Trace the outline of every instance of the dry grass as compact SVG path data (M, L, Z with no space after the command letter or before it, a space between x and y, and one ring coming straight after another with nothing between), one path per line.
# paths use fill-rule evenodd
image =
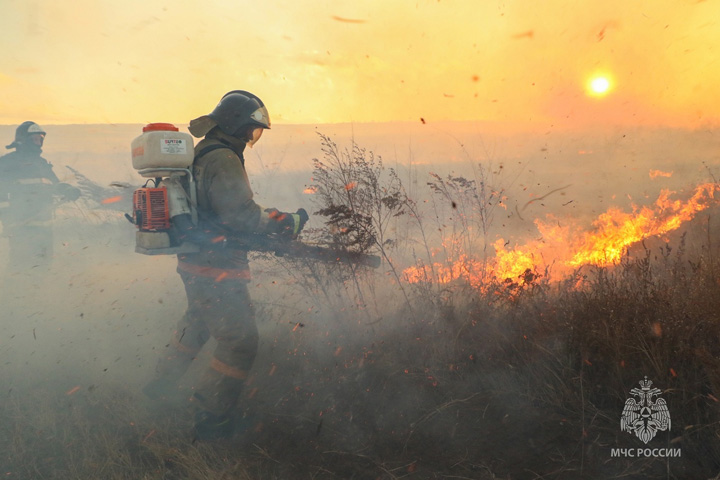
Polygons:
M484 294L456 285L458 296L446 295L443 300L414 297L414 317L402 310L370 328L362 314L356 323L347 311L342 329L330 334L310 322L296 335L264 343L253 378L241 403L246 419L246 433L229 441L198 443L190 437L189 413L182 407L158 408L144 402L134 387L128 391L110 382L69 394L53 383L13 388L0 406L3 475L7 478L56 479L237 479L556 478L711 478L720 471L719 316L720 288L715 273L719 267L705 248L692 252L649 246L614 269L579 271L584 280L550 285L537 278L533 283ZM672 432L659 434L651 446L682 448L682 457L669 460L610 458L610 449L641 447L633 436L619 431L619 417L629 390L647 374L663 391L672 415ZM275 365L272 376L264 367Z
M262 323L260 351L237 412L243 415L243 432L231 440L202 443L191 438L191 414L184 405L152 405L138 391L145 377L129 384L113 369L92 372L92 366L67 359L61 368L72 378L37 380L40 375L29 367L23 378L11 378L0 403L0 474L9 479L401 479L502 479L713 478L720 473L720 254L713 240L716 229L706 216L687 226L684 235L635 247L620 265L606 269L583 268L562 282L550 284L542 272L479 289L463 283L397 285L397 275L370 275L363 271L342 272L323 266L281 264L285 269L268 270L269 281L257 281L258 318L276 320ZM638 439L620 430L620 415L630 390L646 375L662 390L672 416L672 431L659 434L648 446L682 448L681 458L611 458L611 448L642 448ZM98 331L85 330L92 322L77 327L90 345L96 336L129 343L157 334L156 312L141 318L149 296L115 298L115 292L106 292L112 305L135 302L136 311ZM167 283L159 305L174 315L175 283ZM90 317L100 319L107 310L103 291ZM382 242L389 258L396 244ZM275 279L293 277L292 284L278 284ZM25 332L30 346L40 342ZM68 385L89 385L93 386L68 390ZM112 360L111 352L97 358Z

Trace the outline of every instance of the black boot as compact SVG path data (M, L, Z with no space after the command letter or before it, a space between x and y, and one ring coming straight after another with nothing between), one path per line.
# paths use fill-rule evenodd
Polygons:
M214 440L230 438L234 432L234 421L230 415L219 415L206 411L198 411L195 415L194 435L197 440Z

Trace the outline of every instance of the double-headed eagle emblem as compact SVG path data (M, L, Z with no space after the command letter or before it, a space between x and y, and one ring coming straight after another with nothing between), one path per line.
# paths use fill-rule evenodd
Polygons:
M626 400L621 419L621 431L626 431L634 434L646 444L656 435L657 431L663 431L670 430L671 422L670 415L665 400L661 398L653 401L653 397L657 396L663 392L657 388L652 388L653 383L646 378L640 381L641 389L633 388L630 392L632 395L638 397L639 402L634 398L630 398Z

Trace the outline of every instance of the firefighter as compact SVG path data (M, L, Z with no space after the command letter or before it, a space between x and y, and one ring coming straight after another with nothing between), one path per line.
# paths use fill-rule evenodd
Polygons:
M231 248L223 239L247 232L270 234L292 239L300 232L308 219L308 213L302 208L295 213L284 213L274 209L266 209L255 203L244 164L244 148L253 146L270 126L269 113L260 98L248 92L237 89L224 95L213 111L190 122L189 131L197 138L205 137L197 144L192 169L197 191L198 231L207 241L201 242L200 252L178 255L177 270L185 286L188 306L173 335L166 354L159 361L155 376L143 390L150 398L168 398L177 393L177 382L188 369L192 361L211 336L218 341L209 366L203 374L190 399L195 408L195 436L199 439L212 439L232 436L234 428L233 411L257 352L258 338L254 309L248 291L250 276L247 251Z
M3 226L3 236L8 238L9 250L9 273L16 273L20 271L42 271L49 266L53 252L53 241L52 224L55 198L59 197L61 201L73 201L80 197L80 190L66 183L61 183L54 172L50 163L41 156L46 131L35 122L27 121L17 127L14 141L5 148L16 150L0 157L0 220Z

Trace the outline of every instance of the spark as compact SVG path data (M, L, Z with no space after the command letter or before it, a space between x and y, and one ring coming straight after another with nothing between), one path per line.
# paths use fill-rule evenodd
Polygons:
M532 39L534 38L534 31L532 30L527 30L527 31L512 35L513 40L514 39L521 39L525 38Z
M353 19L336 16L332 16L331 18L336 21L346 23L361 24L366 23L366 20L362 19Z
M649 176L652 180L658 177L664 177L668 178L672 176L674 172L665 172L658 170L650 170L649 172Z
M80 386L76 386L66 392L67 393L65 394L69 396L72 395L78 391L79 391L81 387Z
M655 322L652 326L653 334L658 337L661 337L662 335L662 327L659 322Z
M116 196L112 197L106 198L101 201L101 204L110 204L119 202L123 200L123 196Z

